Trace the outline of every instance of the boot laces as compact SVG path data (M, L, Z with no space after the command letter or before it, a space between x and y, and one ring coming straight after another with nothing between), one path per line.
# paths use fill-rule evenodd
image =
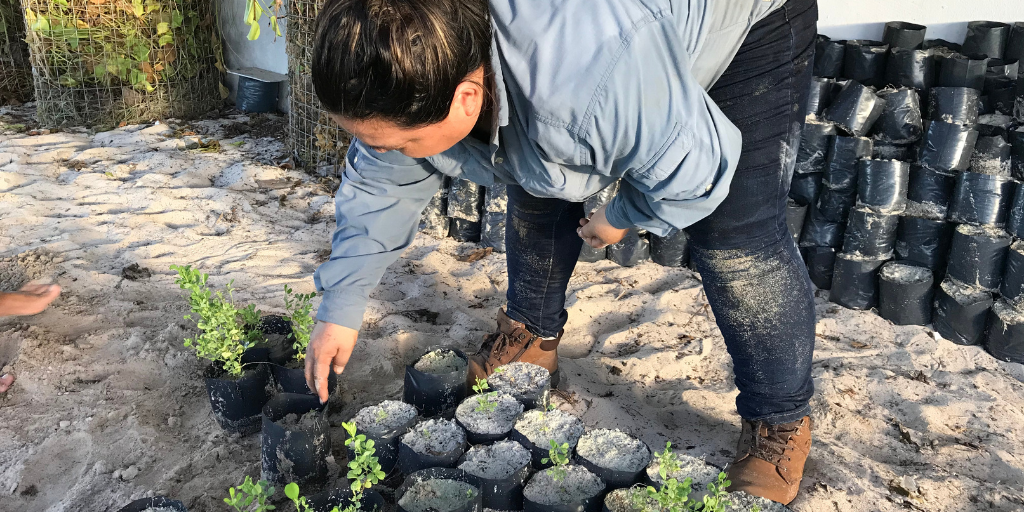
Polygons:
M755 457L766 461L786 471L785 463L792 459L786 452L793 450L794 446L789 444L790 439L797 434L801 425L800 423L788 425L771 425L761 422L754 422L752 426L751 441L748 453Z

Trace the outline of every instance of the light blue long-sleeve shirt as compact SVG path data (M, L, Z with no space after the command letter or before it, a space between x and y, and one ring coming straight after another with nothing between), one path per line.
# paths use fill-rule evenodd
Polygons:
M370 292L379 282L385 270L414 239L422 211L441 184L443 175L470 180L487 187L497 182L518 184L535 196L581 201L620 179L620 191L607 206L606 217L615 228L640 227L658 235L684 228L707 216L725 199L741 152L741 134L704 91L723 73L752 24L785 1L776 0L490 0L494 38L492 53L497 105L490 144L469 137L443 153L423 159L410 158L394 151L380 154L355 139L350 145L342 181L335 198L337 223L330 260L319 267L314 277L318 289L324 292L317 319L359 330Z

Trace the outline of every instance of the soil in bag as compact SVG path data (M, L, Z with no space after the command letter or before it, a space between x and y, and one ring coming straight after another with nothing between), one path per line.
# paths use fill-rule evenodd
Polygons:
M466 383L468 364L465 354L454 348L438 348L428 352L406 367L403 395L404 402L414 405L423 417L433 417L453 410L467 396L467 387Z
M900 48L892 48L890 52L887 63L886 74L886 80L888 84L897 87L911 87L924 94L935 84L937 74L934 60L929 51Z
M1004 301L1000 300L994 303L990 313L987 339L985 345L986 350L996 359L1007 362L1024 363L1024 313Z
M1003 272L1003 277L1000 286L1000 293L1004 300L1019 308L1024 308L1024 241L1018 240L1011 245L1007 254L1005 268Z
M917 156L917 148L912 145L901 145L879 140L876 140L873 145L871 158L878 160L897 160L907 162L916 161Z
M976 345L982 342L989 311L993 304L992 294L987 291L971 287L946 278L936 292L935 309L933 315L933 327L944 338L954 343L962 345Z
M933 121L928 124L920 150L919 163L930 168L943 171L965 171L969 166L971 157L979 133L967 126L939 121Z
M1024 126L1023 126L1009 132L1009 141L1011 145L1011 175L1018 180L1024 181Z
M1011 28L1009 24L991 21L973 21L968 23L966 36L962 48L963 53L980 55L999 60L1003 57L1010 33Z
M910 170L910 163L893 160L883 160L863 159L858 162L857 201L859 206L864 206L876 212L900 212L906 207Z
M890 257L894 247L899 219L899 215L895 213L878 213L863 207L858 207L851 210L843 245L843 253L853 253L872 258Z
M809 116L819 116L831 103L833 98L838 92L839 88L834 79L816 76L812 78L811 85L808 95L806 113Z
M842 75L845 52L845 45L846 41L838 40L832 40L826 36L818 34L816 41L813 71L813 75L819 77L832 78L836 78Z
M926 325L931 323L934 280L934 275L929 269L897 262L889 262L882 266L879 275L879 307L879 315L897 325Z
M689 236L685 230L678 230L665 237L649 234L651 256L651 260L657 264L668 267L685 267L689 261ZM787 220L789 220L790 210L789 206L787 206ZM787 204L796 204L794 200L788 199Z
M646 237L646 232L636 228L631 228L620 242L607 246L607 258L619 265L626 267L630 267L638 265L650 259L650 243Z
M889 259L889 255L879 258L874 258L851 254L840 253L836 255L833 279L829 300L844 307L857 310L866 310L876 306L878 298L878 282L877 275L881 266Z
M417 421L418 412L414 406L403 402L388 400L373 406L369 406L359 410L353 420L356 425L358 434L364 435L375 443L376 456L383 472L389 476L397 465L400 439ZM350 460L355 455L351 446L347 447Z
M549 390L558 385L560 371L556 370L553 375L545 368L535 364L523 362L514 362L497 367L487 379L488 385L491 389L509 394L521 403L526 409L547 408Z
M674 479L681 483L687 477L692 478L692 489L706 489L707 484L715 482L722 468L708 462L703 458L698 458L682 453L673 453L677 468L667 468L664 480L661 475L661 463L658 457L654 458L645 470L642 476L642 483L660 490L667 480Z
M524 512L597 512L601 510L605 487L605 482L581 465L571 464L557 468L550 468L536 473L524 487Z
M346 483L345 488L339 488L312 495L307 498L307 502L311 509L311 512L332 512L337 506L337 510L344 510L352 504L353 493ZM364 491L358 510L361 512L385 512L386 502L382 495L373 489Z
M801 250L808 272L809 277L811 281L818 289L827 290L831 289L836 255L836 249L829 247L803 247Z
M453 468L466 450L466 433L455 421L437 418L419 422L400 438L398 468L402 474L409 475L417 471L429 468Z
M248 435L259 431L261 427L261 415L263 407L273 394L273 388L270 371L267 364L254 363L245 365L243 374L237 378L231 378L219 367L213 366L207 367L205 382L214 416L219 424L224 430L242 435Z
M833 102L822 114L825 119L834 123L845 132L857 136L863 136L868 133L875 122L881 115L885 105L885 100L877 96L872 88L867 87L854 80L849 80L843 87Z
M551 466L551 462L542 462L549 457L550 444L552 440L559 445L568 444L570 449L567 455L571 456L573 450L584 431L584 425L580 419L559 409L547 410L534 409L525 412L516 423L515 427L510 436L511 440L518 442L530 451L535 469L543 469Z
M800 237L806 218L809 207L797 205L792 199L787 199L786 215L787 225L795 243L799 242ZM655 242L652 237L652 260L654 257L654 252Z
M919 96L916 90L908 88L894 90L884 90L879 92L878 96L885 100L885 106L881 115L873 127L872 132L877 139L897 144L909 144L920 139L923 132L923 125L921 105Z
M978 137L971 159L969 170L976 173L1003 176L1011 176L1011 147L1005 138L1001 136Z
M138 499L131 502L117 511L119 512L187 512L185 505L180 501L160 496L151 497Z
M479 479L461 470L452 468L427 468L409 475L396 492L398 512L482 512L483 508Z
M893 21L885 24L883 32L883 42L889 45L890 48L912 49L918 49L922 47L926 36L927 26L907 22L897 21Z
M979 227L963 224L956 228L952 238L948 265L946 270L947 276L967 285L993 291L998 288L1004 271L1007 254L1012 238L1002 229L990 227Z
M789 198L801 206L815 203L822 188L823 177L823 173L808 173L806 174L794 174L789 194Z
M475 446L469 449L463 457L458 468L479 479L483 507L493 510L523 510L523 488L530 473L531 457L529 451L516 442L507 440L484 446Z
M1001 137L1009 141L1012 130L1013 119L1009 115L998 114L988 114L979 116L978 122L975 128L979 134L979 138L984 137Z
M954 222L983 226L1002 227L1006 225L1015 191L1015 183L1010 177L989 175L970 172L964 172L958 176L950 206L949 219Z
M580 438L576 450L578 463L592 472L605 482L608 490L629 487L639 482L641 475L652 459L651 451L644 442L620 430L596 429L588 432Z
M929 91L928 102L928 119L943 122L962 125L973 125L977 123L979 115L979 107L980 90L961 87L934 87Z
M940 61L937 85L941 87L956 87L973 89L980 91L984 88L985 76L987 69L987 58L979 55L956 54L943 57Z
M481 247L492 247L496 253L504 253L506 249L505 242L506 216L508 215L504 212L484 212L481 224Z
M856 193L856 181L858 173L857 162L861 159L871 157L873 148L873 140L863 137L853 137L837 136L832 139L823 180L823 185L851 195Z
M945 218L945 211L948 207L953 194L956 181L956 177L951 173L939 171L920 165L911 165L907 195L908 201L923 204L931 204L939 206L942 211L938 218Z
M895 245L895 257L900 262L924 267L938 273L944 273L953 232L954 225L943 220L910 215L906 213L899 220Z
M326 404L321 404L318 397L312 395L281 393L270 400L263 409L261 444L262 479L276 485L284 485L291 482L297 483L302 489L315 492L323 489L328 479L327 457L331 454L331 441L328 422L325 417Z
M829 221L819 211L816 206L811 207L802 231L799 244L802 247L829 247L838 248L842 246L846 225L845 223Z
M881 41L863 40L847 40L844 55L843 77L848 79L857 81L866 86L880 87L885 85L885 74L886 60L889 46Z
M825 170L829 146L836 133L835 126L831 123L808 118L805 122L801 135L801 142L797 155L795 173L804 173L821 172Z
M467 397L456 410L455 417L457 424L466 431L466 439L471 445L488 444L501 440L507 437L524 408L522 404L511 395L503 392L495 391Z

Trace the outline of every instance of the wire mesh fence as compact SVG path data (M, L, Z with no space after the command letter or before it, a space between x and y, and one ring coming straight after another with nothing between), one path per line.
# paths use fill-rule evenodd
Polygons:
M76 125L107 126L166 117L194 117L215 108L222 100L220 81L222 69L221 44L216 30L215 3L202 0L23 0L39 120L43 125L56 126Z
M25 23L18 0L0 0L0 104L11 102L25 102L30 100L32 96L32 82L28 48L25 42Z
M314 168L336 164L342 161L349 141L347 134L331 121L315 95L310 75L315 27L315 19L325 0L290 0L287 35L287 52L289 59L290 105L289 124L289 136L294 154L305 168Z

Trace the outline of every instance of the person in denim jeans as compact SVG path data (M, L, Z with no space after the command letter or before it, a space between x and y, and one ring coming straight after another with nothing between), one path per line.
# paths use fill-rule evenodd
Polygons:
M355 344L370 291L415 236L421 212L447 175L487 186L506 183L509 197L506 236L509 283L506 308L498 312L497 328L470 359L469 379L485 377L498 366L517 360L539 364L558 377L558 348L566 321L565 292L583 243L598 248L620 241L632 227L664 236L685 228L692 238L692 255L733 362L742 428L735 462L727 469L734 489L789 504L797 494L811 443L810 406L815 317L810 282L785 220L786 199L804 115L805 92L809 87L817 11L816 0L328 0L318 17L311 76L319 100L335 122L354 136L336 199L336 225L331 258L316 271L315 282L324 294L307 354L306 378L324 401L328 371L343 372ZM585 218L582 201L617 181L620 189L607 205Z

